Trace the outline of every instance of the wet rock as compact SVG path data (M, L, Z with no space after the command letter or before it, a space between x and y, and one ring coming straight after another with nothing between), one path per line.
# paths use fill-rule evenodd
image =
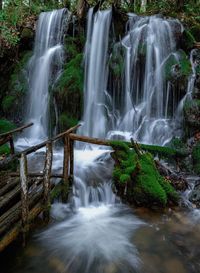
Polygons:
M198 207L196 208L200 208L200 181L199 179L196 183L196 184L194 188L190 194L189 197L189 201L193 203Z
M181 262L180 260L174 258L174 259L167 260L164 262L165 272L170 273L175 273L179 272L181 273L185 273L187 272L184 267L184 266Z

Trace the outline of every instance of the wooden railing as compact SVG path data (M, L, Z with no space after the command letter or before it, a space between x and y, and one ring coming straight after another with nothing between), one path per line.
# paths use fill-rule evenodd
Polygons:
M11 154L14 154L15 152L13 137L13 134L20 132L21 132L25 129L32 126L34 124L32 123L25 125L10 131L2 134L0 134L0 146L8 142L10 143L10 146Z
M73 140L70 140L69 135L81 125L77 125L51 139L50 139L23 151L12 154L8 159L1 160L0 163L5 165L15 159L20 159L20 172L11 173L8 177L11 177L11 182L0 183L0 252L7 246L22 232L23 238L23 242L25 242L26 235L29 229L30 223L39 214L43 211L43 217L45 221L49 221L50 194L54 186L51 182L51 178L62 178L63 189L62 196L64 201L66 201L66 191L72 183L73 177ZM27 156L44 147L46 147L44 167L42 173L29 173L28 168L28 161ZM53 150L53 144L59 139L63 139L64 147L63 170L62 174L52 174ZM35 193L30 190L34 185L37 189ZM16 177L13 182L12 177ZM10 132L6 135L10 136Z

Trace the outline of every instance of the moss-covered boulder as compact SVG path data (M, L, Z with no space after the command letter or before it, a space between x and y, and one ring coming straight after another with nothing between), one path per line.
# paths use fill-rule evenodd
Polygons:
M166 60L164 64L164 73L166 80L168 80L174 82L178 80L178 79L185 80L187 81L188 77L192 72L192 70L189 58L183 50L180 50L170 55L169 56ZM184 84L186 85L186 81Z
M173 187L168 180L160 175L156 167L153 157L150 153L146 153L142 152L137 148L133 149L129 148L125 143L117 141L112 141L110 143L114 150L112 154L115 164L113 175L114 180L117 191L120 197L124 199L130 203L134 203L141 206L148 206L146 207L159 206L164 207L168 204L176 204L178 200L178 195Z

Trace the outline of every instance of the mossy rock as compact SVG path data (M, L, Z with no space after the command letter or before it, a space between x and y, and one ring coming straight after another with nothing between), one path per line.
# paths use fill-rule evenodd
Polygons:
M115 166L113 172L113 176L118 193L122 198L131 203L136 203L137 205L151 207L155 205L163 207L170 203L177 204L179 198L178 195L173 187L170 182L160 175L156 167L153 157L150 153L146 152L147 153L142 152L138 153L133 150L135 149L130 149L127 144L119 141L111 141L111 145L114 150L115 151L111 154L115 162Z
M174 81L180 78L185 78L187 79L192 72L191 64L189 59L186 54L183 50L179 50L176 54L178 58L178 60L173 53L167 59L164 65L164 72L166 80Z

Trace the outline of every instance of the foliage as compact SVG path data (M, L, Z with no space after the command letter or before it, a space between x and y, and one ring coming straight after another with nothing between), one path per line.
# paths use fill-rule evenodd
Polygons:
M0 119L0 134L5 133L14 129L15 129L15 125L11 122L7 120L3 119Z
M66 129L70 128L78 124L78 120L72 117L65 113L62 113L59 117L59 124L61 128L61 132L62 131Z
M166 179L161 176L156 168L153 157L150 153L137 153L132 149L130 149L126 143L119 141L111 141L110 144L114 150L114 154L112 155L115 161L115 166L113 172L113 177L115 181L117 188L128 186L127 194L127 198L133 200L138 204L146 205L151 206L155 204L165 206L169 200L176 203L178 200L178 195L174 189Z
M198 174L200 174L200 142L198 142L193 148L192 152L192 156L194 167L195 172Z
M65 65L64 70L61 76L57 85L57 89L58 87L60 90L60 92L64 92L66 88L69 93L78 92L82 92L83 88L83 71L81 67L80 69L80 65L82 61L83 56L82 54L78 54L74 59L72 59Z
M183 50L178 50L180 51L176 52L176 55L178 55L178 60L173 53L167 59L164 65L165 76L167 80L173 80L174 78L187 77L191 74L192 71L190 62L186 54Z
M3 144L5 145L0 146L0 155L6 155L10 154L10 148L7 144Z
M1 96L1 109L3 110L3 114L7 116L7 117L16 118L18 113L19 107L22 103L22 102L25 98L25 95L27 91L27 81L25 65L26 65L32 53L32 52L28 51L23 53L23 54L13 67L12 71L6 92L2 93ZM14 111L15 113L15 117L14 116Z
M21 33L20 33L24 26L28 22L35 21L35 17L39 15L41 11L46 11L51 10L54 8L58 8L59 4L53 1L45 1L45 2L37 0L33 1L10 0L8 1L4 1L4 8L0 12L0 37L1 51L0 56L4 55L4 51L16 46L19 42L21 37L20 38Z

